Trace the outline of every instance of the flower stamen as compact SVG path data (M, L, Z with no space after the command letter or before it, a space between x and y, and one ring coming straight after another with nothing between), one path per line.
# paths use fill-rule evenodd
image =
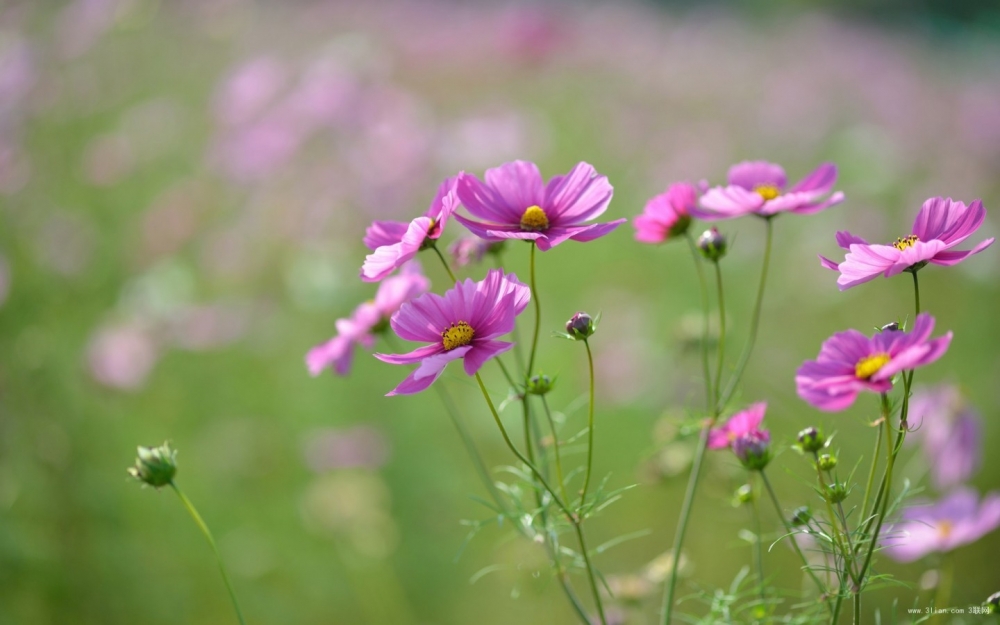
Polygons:
M762 184L754 186L754 191L766 201L772 200L778 197L781 191L777 186L769 184Z
M882 368L886 364L891 360L890 355L883 353L878 353L862 358L856 363L855 370L856 377L864 380L868 380Z
M473 339L475 335L474 329L465 321L459 321L452 324L449 328L442 332L442 340L445 351L450 351L456 348L468 345Z
M915 235L909 235L909 236L897 238L897 240L891 245L899 251L903 251L915 245L915 243L920 239Z
M947 539L951 534L953 530L953 525L951 521L947 520L942 520L937 523L937 529L939 536L943 539Z
M549 221L543 209L536 205L527 208L521 218L520 223L521 230L537 232L546 230L550 226Z

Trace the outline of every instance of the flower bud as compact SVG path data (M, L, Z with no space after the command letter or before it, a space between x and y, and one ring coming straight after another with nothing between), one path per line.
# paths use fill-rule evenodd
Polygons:
M526 392L530 394L542 396L551 391L554 386L555 380L544 374L540 374L531 377L526 384Z
M591 316L585 312L577 312L566 324L566 332L573 338L577 340L585 340L594 334L596 330L595 323Z
M880 332L893 331L899 331L899 322L892 322L885 325L880 328Z
M790 520L790 524L794 527L804 526L808 524L812 517L809 508L806 506L802 506L795 509Z
M745 484L736 489L735 498L738 503L743 504L750 503L753 499L753 492L752 488L749 484Z
M759 471L765 468L771 459L771 454L768 431L756 430L743 435L732 442L732 450L746 469L752 471Z
M985 602L988 607L992 609L990 613L995 613L1000 612L1000 591L987 598L986 602Z
M842 483L837 482L828 486L828 498L831 503L836 504L845 500L848 494L846 486Z
M726 255L727 249L727 241L724 235L721 234L715 226L708 230L704 231L697 241L697 247L705 258L713 262L716 262Z
M803 452L812 453L817 452L823 448L825 444L825 439L821 432L816 427L809 427L799 432L797 439Z
M168 441L159 446L150 448L139 446L137 452L138 456L133 467L128 468L129 475L148 485L158 488L171 484L176 473L176 451L171 448Z
M837 458L830 454L821 454L818 459L818 466L820 470L825 471L831 471L836 467L837 463Z

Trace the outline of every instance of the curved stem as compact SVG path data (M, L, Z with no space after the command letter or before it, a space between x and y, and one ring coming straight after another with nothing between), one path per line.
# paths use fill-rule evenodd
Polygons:
M855 597L859 595L875 549L883 522L888 510L889 506L893 467L898 447L894 449L892 441L889 404L887 396L883 392L882 399L883 413L887 453L887 462L884 480L885 489L874 530L869 539L868 551L864 561L858 573L857 582L858 589ZM899 434L903 434L905 430L901 429Z
M571 511L538 470L516 447L511 440L496 409L478 371L475 375L476 380L505 442L510 450L521 462L525 464L574 527L579 541L595 603L601 620L602 625L606 625L602 602L596 583L596 576L587 550L580 519L575 515Z
M726 334L726 317L723 285L720 262L717 261L713 262L716 275L719 325L719 336L717 350L716 377L715 377L714 388L717 394L721 387L724 362L725 334ZM723 404L718 396L716 399L716 414L721 413Z
M710 373L708 353L709 312L709 303L707 283L701 257L689 230L686 235L699 281L702 307L702 334L700 343L703 374L706 394L706 410L711 411L714 394Z
M773 236L773 216L765 218L766 230L765 248L760 280L753 314L751 319L750 332L746 344L736 367L727 384L719 402L720 406L719 412L727 404L743 374L753 350L759 327L760 317L770 261Z
M245 621L238 603L236 596L214 539L208 527L193 505L175 483L171 481L170 485L177 494L185 507L203 534L210 545L218 562L219 568L233 605L240 625L245 625Z
M451 269L449 264L435 244L430 246L430 247L435 253L437 255L453 283L459 282Z
M878 453L881 446L882 432L882 427L876 429L877 434L875 447L873 451L873 457L868 480L861 510L860 522L865 522L873 511L868 511L868 506L878 462Z
M534 365L540 328L541 314L541 306L536 287L535 258L536 243L532 240L530 252L530 281L531 297L534 304L535 312L535 323L530 353L525 376L530 377L534 372Z
M584 339L589 367L589 406L588 429L588 448L585 478L581 496L580 507L581 509L585 506L587 493L592 473L593 446L594 440L594 418L595 386L594 365L592 353L588 340Z
M761 469L760 474L766 489L774 506L776 512L781 520L786 531L790 534L795 533L785 516L775 492L765 472ZM803 568L816 585L821 595L826 596L826 589L813 570L797 542L792 535L790 542L803 563Z
M824 475L819 463L818 453L814 451L813 454L815 466L818 478L818 483L822 492L830 524L833 531L835 545L843 556L846 569L852 581L857 585L858 580L855 575L853 558L854 554L853 547L848 548L850 538L841 533L838 523L838 518L834 511L831 501L830 490L828 484L828 479ZM844 533L848 532L845 520Z
M553 439L553 445L557 478L559 487L564 500L569 501L565 488L564 474L562 468L557 432L553 418L544 394L541 398L549 426L551 430Z

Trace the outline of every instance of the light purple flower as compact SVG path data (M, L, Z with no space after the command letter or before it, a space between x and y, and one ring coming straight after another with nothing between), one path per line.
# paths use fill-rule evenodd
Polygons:
M739 217L750 214L768 217L784 212L811 214L843 201L845 195L839 191L830 195L837 178L837 167L831 163L823 163L798 183L786 190L786 176L782 166L764 161L744 161L730 168L728 175L728 186L709 189L701 198L699 207L695 207L689 212L696 217L706 220L719 220Z
M763 420L767 407L766 402L760 402L751 405L746 409L731 416L722 426L712 429L709 435L708 449L724 449L731 446L739 437L760 431L759 427Z
M891 277L905 271L915 271L930 263L947 266L956 264L988 247L994 242L994 238L986 239L968 251L950 250L965 240L979 228L985 219L986 213L981 200L975 200L969 206L949 198L934 197L925 201L917 215L910 235L898 238L894 243L886 245L870 244L865 240L846 231L837 232L836 239L839 246L848 250L844 262L838 264L820 255L821 266L841 272L837 282L841 291L873 279L879 276Z
M361 279L370 282L380 281L412 258L420 251L440 237L449 217L457 207L458 201L455 189L457 176L446 179L440 186L430 206L423 216L417 218L408 223L395 221L375 221L367 228L363 243L374 252L368 255L361 270Z
M982 458L982 425L980 415L964 401L957 386L943 385L938 387L922 389L914 393L909 405L909 419L913 425L913 438L920 441L928 464L933 482L938 489L949 488L964 483L973 476L980 466Z
M994 492L986 495L981 502L975 490L962 487L936 503L920 502L917 506L904 508L901 521L894 525L887 538L883 541L887 555L900 562L912 562L932 552L947 552L963 545L973 543L1000 526L1000 493Z
M461 174L456 187L460 201L472 215L486 221L474 221L456 213L455 218L477 236L488 241L518 239L535 241L539 249L545 251L569 239L582 242L594 240L611 232L627 220L621 219L605 223L585 224L605 212L613 194L613 189L605 176L599 175L590 164L579 162L567 175L554 177L546 184L534 162L514 161L486 171L485 182L470 174Z
M633 222L636 231L635 238L637 242L654 244L661 243L684 234L690 225L691 221L690 211L697 206L698 192L694 186L688 183L673 183L665 192L650 199L645 206L642 214L637 216Z
M336 374L344 376L349 373L355 346L369 349L373 346L376 332L384 328L390 317L396 313L404 303L427 291L431 284L423 274L418 261L412 261L404 265L400 273L385 280L380 284L374 300L361 303L349 318L339 319L334 323L338 334L328 341L313 348L306 354L306 364L312 376L318 376L325 368L332 368Z
M494 269L480 282L473 282L470 278L458 283L443 295L427 293L403 305L391 320L391 327L402 339L431 343L406 354L375 354L379 359L392 364L420 364L417 368L387 396L413 394L425 390L439 377L448 363L461 357L467 375L474 375L488 359L499 355L513 347L513 343L495 339L514 330L516 316L522 312L530 300L530 289L511 274L506 274L500 269Z
M858 393L865 390L878 393L888 392L892 387L891 378L899 372L930 364L942 356L950 344L952 333L930 340L935 323L934 318L925 312L917 316L912 332L885 330L869 338L854 329L835 334L824 342L816 360L804 362L795 375L799 397L821 410L828 411L844 410L853 404Z
M492 243L476 237L470 236L463 236L455 240L448 248L449 255L452 257L455 266L462 267L481 262L485 255L496 246L502 245L504 243Z

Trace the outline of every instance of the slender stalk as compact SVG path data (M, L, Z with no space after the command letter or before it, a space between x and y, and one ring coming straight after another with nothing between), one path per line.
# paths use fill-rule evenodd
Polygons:
M854 551L851 541L845 515L842 519L843 534L837 524L839 518L835 513L830 499L829 482L833 475L828 472L825 477L819 463L818 451L813 453L819 484L822 490L829 519L834 532L835 543L843 555L845 562L845 567L852 581L857 582L854 570L854 563L853 559ZM838 505L843 513L842 506L839 501Z
M721 387L724 364L724 360L726 325L726 318L723 283L720 264L717 260L713 262L716 276L719 324L719 337L717 349L717 354L716 373L714 385L717 393ZM722 413L722 402L716 408L716 414Z
M839 621L841 607L843 602L844 593L838 593L837 598L834 605L833 612L830 623L832 625L838 625Z
M914 290L915 298L915 310L917 315L919 315L921 311L920 299L919 286L917 271L912 271L911 274L912 274Z
M860 615L861 609L861 597L860 593L855 593L853 599L853 625L861 625Z
M531 297L534 304L535 312L535 322L531 347L526 374L529 378L534 372L534 365L540 329L541 313L541 306L536 287L535 258L535 253L537 245L535 241L532 241L530 252L530 279Z
M240 624L245 625L245 621L243 616L230 580L225 568L220 554L215 541L208 527L194 506L191 502L175 483L171 481L170 485L177 494L185 507L203 534L210 545L218 562L219 568Z
M753 488L753 473L749 475L752 490L751 493L751 516L755 534L754 547L753 551L758 580L758 589L762 607L766 603L766 592L764 579L763 558L763 554L759 505L757 498L757 494Z
M953 577L953 559L946 553L942 564L939 568L940 576L935 595L934 607L939 609L948 607Z
M542 401L546 417L552 433L554 454L558 484L564 500L569 501L565 488L564 475L561 460L557 433L555 425L547 400L543 394Z
M876 471L878 462L878 453L881 446L882 429L881 426L876 429L877 435L876 442L873 454L872 463L861 509L861 521L865 521L874 510L869 511L868 505Z
M518 326L515 324L513 332L515 361L522 376L525 374L525 367L523 349L522 343L520 339L520 334ZM502 253L498 251L492 254L495 260L495 268L500 269L504 269Z
M430 246L430 247L435 253L437 255L453 283L458 281L451 268L449 264L435 244Z
M700 344L703 373L706 396L706 410L711 411L714 394L710 373L708 353L709 311L709 303L707 283L701 257L690 231L687 231L686 236L699 280L702 306L702 334Z
M521 462L525 464L574 527L579 541L595 603L602 625L607 625L600 594L596 582L596 577L590 559L581 525L580 519L570 511L566 504L552 488L544 477L538 470L516 447L511 440L478 371L475 375L477 382L505 442L510 450Z
M887 396L883 393L882 398L887 454L887 463L884 481L885 489L881 507L875 526L874 532L870 536L867 554L863 563L858 572L856 597L859 595L875 549L883 522L889 507L893 467L898 447L894 449L891 434L889 402ZM901 436L905 430L900 429Z
M594 440L594 418L595 386L594 363L591 349L588 340L583 340L588 358L589 370L589 405L588 428L588 445L587 460L584 484L581 495L580 507L581 509L585 506L587 493L592 473L593 446Z
M763 299L770 261L773 237L773 216L765 218L766 230L765 248L759 285L753 314L751 319L750 332L745 346L733 374L731 375L719 402L720 406L724 407L728 402L741 378L752 353L758 332Z
M761 469L760 475L776 511L786 531L790 534L794 533L790 524L784 514L779 501L766 473ZM790 541L795 551L803 563L803 569L813 581L822 596L826 596L826 588L813 571L800 547L792 536ZM828 602L826 607L830 608Z

